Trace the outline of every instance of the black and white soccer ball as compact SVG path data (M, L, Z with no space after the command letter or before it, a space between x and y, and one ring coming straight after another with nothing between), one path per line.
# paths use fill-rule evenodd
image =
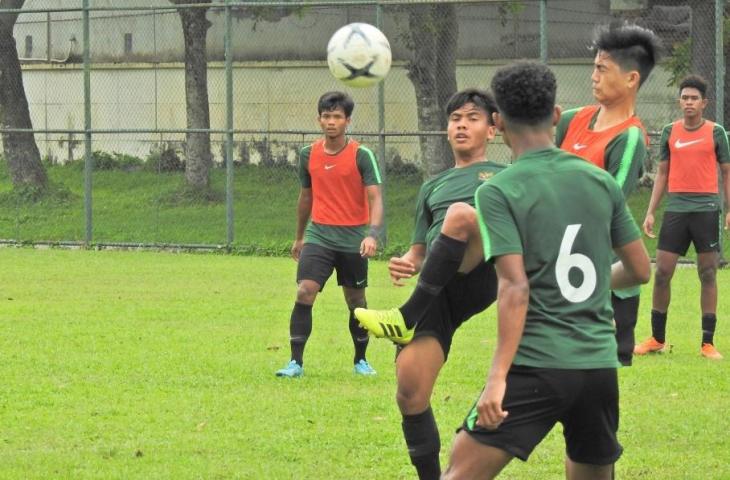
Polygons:
M377 28L367 23L351 23L337 30L330 39L327 48L327 56L329 68L333 76L345 84L352 87L367 87L375 84L383 79L391 68L391 52L389 43L385 35Z

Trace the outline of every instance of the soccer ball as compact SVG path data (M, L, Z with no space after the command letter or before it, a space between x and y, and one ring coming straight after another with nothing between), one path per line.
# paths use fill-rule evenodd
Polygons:
M329 68L333 76L345 84L352 87L367 87L375 84L383 79L390 69L391 63L391 52L388 40L380 30L370 24L362 23L352 23L341 28L335 32L329 41L327 48L327 56Z

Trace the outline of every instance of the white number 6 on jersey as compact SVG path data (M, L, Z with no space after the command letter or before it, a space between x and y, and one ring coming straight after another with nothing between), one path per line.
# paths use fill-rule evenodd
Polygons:
M576 303L584 301L590 297L595 289L597 280L595 267L591 260L585 255L578 253L570 253L576 237L582 225L580 224L567 225L560 247L555 269L557 283L562 294L569 302ZM578 268L583 273L583 279L581 284L576 287L571 284L569 278L569 273L572 268Z

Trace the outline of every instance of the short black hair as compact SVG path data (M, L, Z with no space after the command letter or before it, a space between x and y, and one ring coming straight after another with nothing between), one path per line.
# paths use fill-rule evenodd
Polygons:
M616 63L625 71L637 70L640 76L639 87L645 82L659 58L661 46L661 41L653 31L634 24L629 24L625 22L613 22L609 24L596 27L591 50L595 53L606 51Z
M499 69L493 77L491 84L500 113L510 123L536 127L546 123L551 125L552 116L554 112L557 85L554 74L546 65L536 62L520 61Z
M706 98L706 93L708 84L704 78L699 75L693 74L687 76L682 79L679 85L679 94L685 88L693 88L697 89L700 93L702 98Z
M341 108L344 112L346 117L350 118L354 109L354 101L347 93L339 91L331 91L325 93L319 98L318 105L318 114L320 115L326 111L332 111Z
M492 114L498 111L497 105L492 94L488 91L475 88L468 88L457 92L450 98L447 104L446 109L447 116L470 102L487 113L487 121L489 125L494 125Z

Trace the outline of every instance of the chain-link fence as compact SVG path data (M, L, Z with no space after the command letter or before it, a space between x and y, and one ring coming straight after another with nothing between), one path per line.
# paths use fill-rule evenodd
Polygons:
M267 2L156 0L29 0L0 2L0 74L11 72L9 57L19 58L23 84L19 89L0 77L0 108L5 114L2 129L5 161L0 165L0 240L111 244L250 245L265 249L281 248L292 240L298 184L296 166L297 150L319 136L315 102L325 90L348 90L356 102L350 133L375 151L384 171L389 240L399 245L408 243L415 197L421 179L443 168L451 159L424 156L428 142L444 143L445 115L433 115L455 89L472 86L487 87L495 69L516 58L547 60L557 75L559 103L566 109L591 103L592 55L588 48L594 27L621 18L652 28L665 42L665 59L640 90L638 112L652 136L678 116L676 80L690 71L702 73L712 84L708 116L722 121L724 78L723 27L714 18L725 9L723 0L686 2L635 0L589 2L569 0L431 2L391 1L279 3ZM338 83L328 72L325 48L329 38L340 26L359 20L381 27L392 45L394 64L387 78L376 87L352 90ZM17 176L9 147L30 129L41 160L37 165L48 179L47 190L12 188ZM6 112L23 109L22 100L8 101L8 95L25 92L29 123ZM487 151L492 159L509 162L508 150L498 142ZM204 195L190 186L199 181L210 184ZM204 166L191 174L191 161Z

